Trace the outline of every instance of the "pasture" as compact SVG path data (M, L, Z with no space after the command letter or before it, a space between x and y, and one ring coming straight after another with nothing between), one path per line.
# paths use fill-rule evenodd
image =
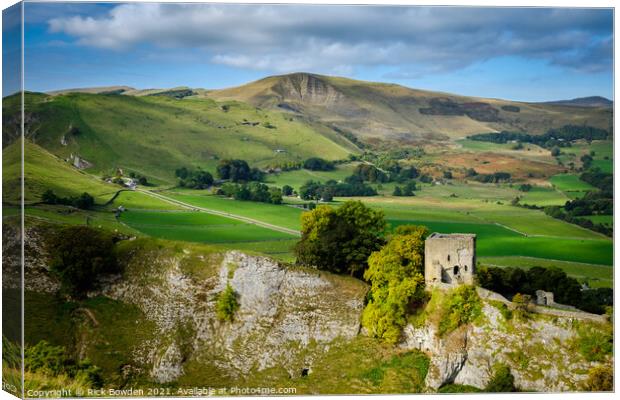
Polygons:
M222 243L253 242L284 240L291 240L294 236L236 220L202 212L182 211L159 212L153 211L127 211L122 214L121 221L129 226L150 236L172 240L217 244Z
M596 190L597 189L590 184L579 179L579 176L572 174L557 174L550 178L551 184L557 189L563 192L584 192L592 190Z

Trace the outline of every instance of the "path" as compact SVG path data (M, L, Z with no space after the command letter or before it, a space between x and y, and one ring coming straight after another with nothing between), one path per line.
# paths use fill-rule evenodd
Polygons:
M183 207L188 209L200 211L241 221L247 223L252 224L273 230L297 236L301 235L299 231L271 224L251 218L225 212L201 207L180 201L158 193L142 189L136 189L136 191L140 192L166 202Z

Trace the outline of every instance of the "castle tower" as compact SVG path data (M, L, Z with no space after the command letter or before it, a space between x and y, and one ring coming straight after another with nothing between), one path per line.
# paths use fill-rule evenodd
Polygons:
M449 285L454 286L462 284L474 284L476 258L475 254L476 246L476 234L447 234L433 233L425 240L425 282L428 287Z

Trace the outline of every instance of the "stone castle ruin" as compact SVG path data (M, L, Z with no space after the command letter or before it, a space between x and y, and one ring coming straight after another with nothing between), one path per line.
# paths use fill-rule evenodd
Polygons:
M433 233L425 240L425 282L427 287L446 286L454 286L462 284L466 284L471 285L475 284L476 246L476 234L449 234Z

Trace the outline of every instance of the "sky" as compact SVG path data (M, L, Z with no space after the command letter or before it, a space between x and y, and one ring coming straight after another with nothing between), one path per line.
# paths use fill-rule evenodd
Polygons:
M121 3L25 3L25 86L28 91L47 91L66 88L123 85L139 88L164 88L183 86L209 89L235 86L267 76L297 72L307 72L348 77L362 80L397 83L409 87L475 96L527 101L546 101L596 95L613 98L613 13L611 9L541 8L412 7L392 6L258 5Z

